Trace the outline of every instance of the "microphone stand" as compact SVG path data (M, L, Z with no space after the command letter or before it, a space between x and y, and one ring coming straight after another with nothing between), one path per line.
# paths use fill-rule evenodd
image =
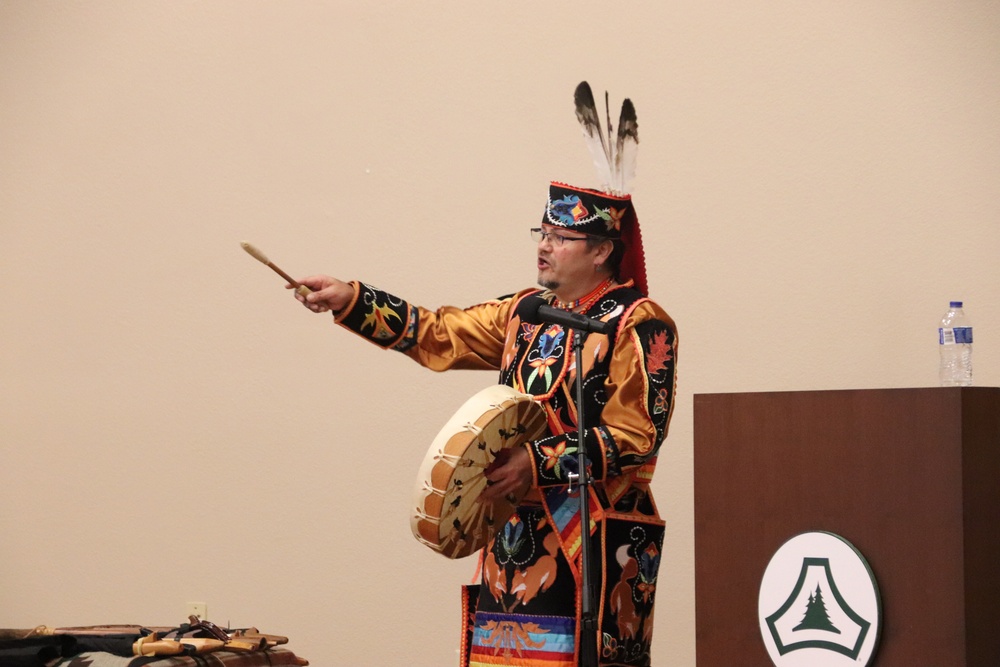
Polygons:
M591 574L591 547L589 497L589 487L592 483L587 471L585 452L585 432L582 354L585 333L573 328L573 345L576 368L576 396L578 427L578 447L577 451L578 473L568 475L571 488L574 477L578 482L579 506L581 533L581 623L579 657L579 667L598 667L597 642L597 619Z

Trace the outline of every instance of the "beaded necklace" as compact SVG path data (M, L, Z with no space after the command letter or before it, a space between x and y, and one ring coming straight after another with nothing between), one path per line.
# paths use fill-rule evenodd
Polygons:
M554 307L570 311L574 311L583 306L582 310L585 311L613 285L613 278L609 277L599 285L591 292L577 300L569 302L564 302L556 298L553 302Z

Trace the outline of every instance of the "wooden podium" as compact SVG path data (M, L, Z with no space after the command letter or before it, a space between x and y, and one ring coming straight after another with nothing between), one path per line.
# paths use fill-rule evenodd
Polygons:
M850 541L866 558L877 581L882 600L882 633L873 663L879 667L995 667L1000 665L1000 388L970 387L694 395L694 462L697 664L701 667L768 667L772 665L759 631L757 605L760 582L771 556L790 538L805 531L830 531Z

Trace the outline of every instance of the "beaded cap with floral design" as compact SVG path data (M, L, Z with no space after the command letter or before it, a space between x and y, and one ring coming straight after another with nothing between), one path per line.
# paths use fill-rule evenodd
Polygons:
M553 181L549 187L549 195L542 223L565 228L582 233L620 241L625 246L620 268L620 279L633 281L636 288L644 295L648 296L645 262L640 229L630 195L619 196L584 188L580 188Z
M550 183L548 200L542 222L582 233L620 241L624 247L620 268L620 279L633 281L636 288L644 295L648 295L645 262L640 229L629 190L634 176L638 140L637 123L634 106L628 98L624 101L617 134L613 143L609 116L607 135L603 132L589 85L585 80L579 84L575 92L576 114L583 128L585 140L594 158L600 189L582 188L554 181Z

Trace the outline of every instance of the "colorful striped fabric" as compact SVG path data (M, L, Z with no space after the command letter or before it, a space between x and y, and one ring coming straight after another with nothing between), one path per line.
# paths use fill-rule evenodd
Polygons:
M545 496L554 522L561 537L562 544L567 546L568 555L571 561L575 561L581 547L580 530L579 498L576 492L570 493L563 487L545 490ZM603 519L604 511L592 490L590 490L589 504L590 522L590 534L596 529L596 524Z
M476 625L473 634L469 667L496 667L500 665L514 667L576 667L574 652L576 623L574 618L515 614L498 614L479 612L476 616Z

